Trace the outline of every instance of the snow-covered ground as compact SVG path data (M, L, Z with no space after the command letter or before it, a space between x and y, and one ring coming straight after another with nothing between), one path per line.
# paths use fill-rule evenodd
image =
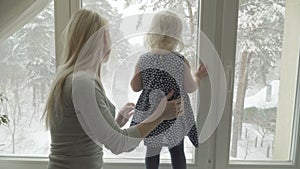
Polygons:
M229 158L232 160L272 160L272 150L273 150L272 146L274 138L274 133L273 135L270 131L263 140L263 144L261 147L262 136L259 131L261 131L261 128L256 125L252 124L243 123L243 129L242 136L241 140L238 141L237 158ZM256 144L256 140L257 138L257 142Z

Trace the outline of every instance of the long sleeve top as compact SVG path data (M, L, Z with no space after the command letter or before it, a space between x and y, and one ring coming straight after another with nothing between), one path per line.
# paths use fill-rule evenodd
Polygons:
M54 126L50 126L51 140L51 152L49 156L49 162L48 169L59 169L63 168L78 169L100 169L103 165L103 145L108 149L115 154L117 154L131 150L137 146L141 140L139 132L136 127L131 127L127 129L120 129L114 118L115 112L115 108L106 96L101 83L92 76L85 72L78 72L68 76L65 81L62 96L62 109L55 108L56 113L55 120L56 124Z

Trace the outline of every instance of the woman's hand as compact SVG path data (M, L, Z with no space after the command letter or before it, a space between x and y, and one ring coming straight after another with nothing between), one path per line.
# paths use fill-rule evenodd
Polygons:
M135 106L134 103L127 103L126 105L122 107L120 111L119 111L117 116L116 121L120 127L123 127L128 121L130 117L134 114L134 110Z
M183 102L181 98L178 99L170 101L167 101L166 106L163 113L162 114L166 119L163 120L170 120L176 118L177 116L182 114L183 112L183 104L182 104ZM176 115L176 117L174 117L172 116ZM172 93L171 97L173 95ZM169 96L165 97L166 98Z
M181 99L182 98L175 100L171 101L167 101L173 96L174 92L172 89L171 93L170 91L167 96L161 99L161 100L159 104L153 114L146 120L143 122L151 122L155 120L159 120L161 121L166 120L170 120L176 118L179 114L183 112L182 110Z
M136 126L138 129L140 133L141 138L144 138L156 127L164 120L170 120L176 118L182 111L180 104L181 106L181 99L173 100L175 101L169 101L168 103L168 99L172 97L174 93L173 89L171 92L169 92L167 96L166 96L162 99L161 100L155 111L146 119L141 123L140 123Z

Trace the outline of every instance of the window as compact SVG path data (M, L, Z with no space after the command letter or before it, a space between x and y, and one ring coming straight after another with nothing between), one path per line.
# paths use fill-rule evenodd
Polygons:
M298 53L290 53L290 49L297 50L299 46L298 44L290 44L290 38L285 30L290 27L289 23L291 18L285 10L289 10L286 6L287 1L283 0L266 0L261 2L253 1L240 1L237 36L237 51L235 69L236 74L233 105L232 130L230 160L251 160L268 161L273 160L286 161L290 161L294 158L292 153L293 137L293 121L295 113L294 109L298 68ZM294 64L291 65L290 60L294 60ZM289 81L289 83L284 83L284 81Z
M197 39L192 37L197 37L198 14L199 0L185 1L175 1L171 0L161 1L157 0L150 2L145 0L141 1L125 1L91 0L82 0L82 7L99 13L107 18L112 23L111 30L113 41L118 43L113 44L112 53L109 62L103 66L102 72L103 76L103 80L107 95L116 106L121 106L130 101L136 103L137 100L140 93L136 93L131 90L130 81L133 75L135 65L139 56L147 50L144 46L144 36L147 31L153 15L151 13L165 9L176 11L183 20L185 26L183 36L186 45L187 45L181 53L184 54L192 65L192 70L196 69L197 60L196 53ZM122 158L129 158L140 162L144 162L145 151L145 147L142 142L132 153L124 153L117 156L113 154L108 150L105 151L104 156L107 159ZM189 162L193 162L195 160L194 153L195 150L187 137L185 140L185 151L186 157ZM161 155L161 161L170 161L170 156L167 148L163 148ZM196 116L196 92L190 95L194 110Z
M300 5L299 2L294 1L276 0L250 1L237 0L233 2L229 2L225 4L227 9L224 15L237 16L237 23L236 36L227 37L226 41L231 40L236 42L236 47L228 45L226 51L224 48L223 52L228 54L222 58L225 65L233 66L235 70L233 87L234 91L227 96L229 104L226 107L224 112L226 121L222 124L218 130L218 137L223 139L217 141L216 160L216 167L221 168L288 168L292 167L299 168L299 110L298 106L299 92L299 41L300 33L295 23L300 13L296 7ZM234 25L236 21L231 21L223 27L230 33L231 32L229 24ZM228 50L236 48L234 59L229 55ZM229 12L230 7L231 9L238 9L238 13ZM225 149L221 150L224 145L226 145Z
M52 2L28 23L0 44L0 67L1 71L0 84L0 92L8 99L3 101L0 106L0 114L4 114L8 116L9 122L6 126L0 126L0 155L19 156L48 156L50 143L50 134L45 130L44 121L41 121L41 117L44 110L44 104L47 97L52 78L54 77L55 69L54 22L54 3Z

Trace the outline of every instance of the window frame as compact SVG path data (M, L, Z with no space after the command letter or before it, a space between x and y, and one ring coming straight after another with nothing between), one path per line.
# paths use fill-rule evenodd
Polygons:
M218 169L266 169L266 168L273 169L277 169L300 168L300 125L299 121L300 115L300 105L296 104L294 109L295 117L294 121L293 128L299 128L293 131L293 136L295 137L291 139L296 147L293 152L294 158L292 162L286 162L274 161L263 163L261 162L257 164L253 162L234 162L229 163L230 142L231 126L232 108L233 94L233 84L234 71L236 52L236 48L237 26L238 22L239 0L232 0L230 1L224 1L223 8L223 17L221 45L221 59L224 66L227 77L227 97L223 116L220 124L217 130L216 135L216 159L215 168ZM300 97L300 64L298 64L298 68L296 96L295 101L299 103ZM300 56L300 50L299 52L299 58Z

